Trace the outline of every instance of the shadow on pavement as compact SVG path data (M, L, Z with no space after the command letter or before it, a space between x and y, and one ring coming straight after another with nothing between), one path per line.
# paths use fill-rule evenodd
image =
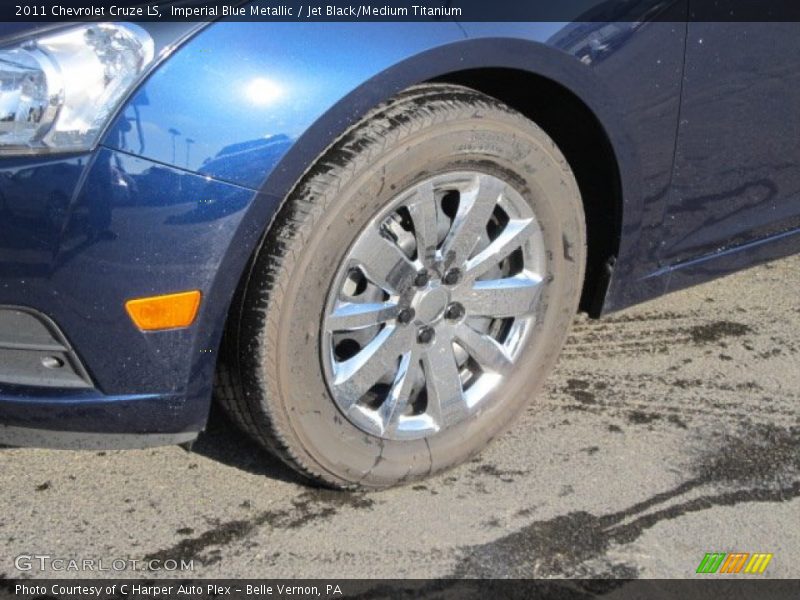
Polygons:
M192 451L213 460L250 473L309 487L312 483L281 462L281 460L264 450L236 427L222 410L215 404L212 408L207 427L192 446Z

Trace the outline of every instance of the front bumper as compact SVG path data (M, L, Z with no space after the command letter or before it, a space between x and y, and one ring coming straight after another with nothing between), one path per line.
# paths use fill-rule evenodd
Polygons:
M139 448L186 443L195 439L202 424L187 423L188 431L173 431L182 428L170 411L176 408L180 411L183 401L179 398L159 396L107 396L97 393L66 395L48 395L44 390L31 388L12 390L0 386L0 446L14 446L65 449L114 449ZM148 433L130 433L137 431L148 431ZM158 429L169 430L159 434Z
M51 319L36 311L25 307L0 306L0 445L90 449L143 447L188 442L195 438L200 424L188 413L189 420L181 423L177 418L186 402L179 396L146 395L130 396L106 396L97 389L79 357L63 333Z
M256 193L252 190L102 147L91 154L53 159L9 159L0 161L0 308L6 307L0 328L0 444L58 447L122 447L184 442L194 438L204 427L210 405L216 355L228 308L242 266L226 264L228 250ZM128 299L185 290L201 290L204 299L195 324L188 328L145 333L133 325L123 306Z

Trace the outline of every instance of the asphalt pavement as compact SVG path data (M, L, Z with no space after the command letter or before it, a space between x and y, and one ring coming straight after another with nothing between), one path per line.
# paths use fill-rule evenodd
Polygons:
M562 356L545 389L517 425L472 462L422 483L377 493L343 493L310 488L247 440L218 413L191 453L177 447L132 451L82 452L0 448L0 577L152 576L175 577L387 577L692 577L705 552L766 552L774 554L763 577L800 578L800 300L800 256L778 261L594 321L579 315ZM20 554L95 560L191 560L193 572L93 572L18 570L15 565Z

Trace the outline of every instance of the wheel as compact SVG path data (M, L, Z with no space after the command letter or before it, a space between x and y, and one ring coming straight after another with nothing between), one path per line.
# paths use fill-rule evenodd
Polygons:
M458 85L432 84L409 89L372 112L331 147L297 185L281 209L256 256L231 315L219 377L219 396L232 417L248 434L308 478L331 486L377 488L416 480L463 462L505 429L539 389L557 357L575 313L582 284L586 247L584 216L577 184L563 156L550 138L534 124L499 101Z

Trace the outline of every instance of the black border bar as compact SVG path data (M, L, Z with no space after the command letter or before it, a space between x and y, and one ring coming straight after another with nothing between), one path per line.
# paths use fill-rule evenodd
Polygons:
M622 22L637 23L650 21L741 22L800 22L800 2L793 0L162 0L3 0L0 4L0 21L42 23L101 20L202 22L222 19L238 21L322 22L433 22L443 20L466 22Z
M554 598L560 600L586 600L591 598L628 599L671 599L780 600L800 597L800 580L763 579L759 576L722 578L718 576L697 576L697 579L665 580L586 579L582 580L518 580L441 579L431 580L276 579L272 580L197 579L193 580L99 579L38 580L32 579L0 579L0 600L266 600L276 599L309 600L381 600L415 598L455 598L462 600ZM188 593L180 593L181 585Z

